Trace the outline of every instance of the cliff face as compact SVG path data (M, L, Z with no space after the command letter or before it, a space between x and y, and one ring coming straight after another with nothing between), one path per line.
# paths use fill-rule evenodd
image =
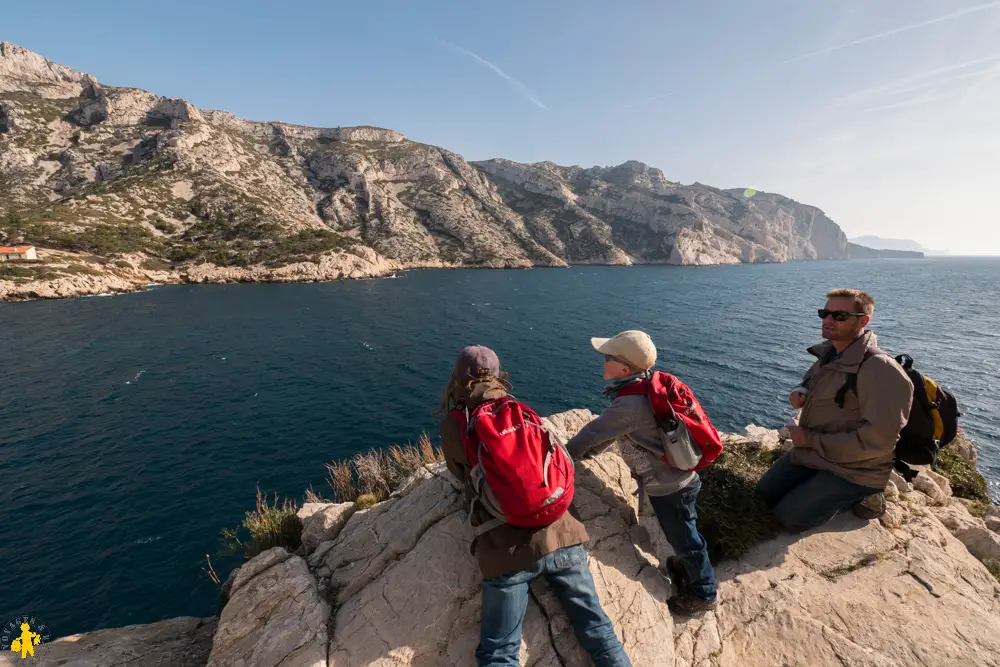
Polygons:
M847 257L845 234L820 211L776 195L720 190L698 184L684 186L667 181L660 171L637 162L595 169L493 160L473 165L446 149L409 141L397 131L370 127L319 129L274 122L253 122L133 88L103 86L91 77L8 43L0 44L0 242L31 242L43 249L77 253L76 263L109 277L109 290L143 281L113 261L128 252L167 263L174 280L268 280L277 275L305 280L385 273L400 268L434 266L528 267L588 263L615 264L648 263L702 264ZM56 266L52 270L0 274L0 295L10 299L49 295L54 289L36 286L54 272L66 290L82 280ZM277 274L275 268L304 264L314 264Z
M888 509L881 521L864 521L847 515L802 536L783 535L759 544L744 557L717 565L721 602L715 611L690 619L672 617L665 602L672 588L661 567L669 551L648 506L637 507L635 482L614 449L577 465L576 505L590 533L589 562L601 600L636 667L769 667L773 665L808 665L812 667L953 667L957 665L1000 666L1000 584L978 559L1000 558L1000 507L977 519L978 510L953 499L946 479L922 472L913 486L895 477L886 490ZM123 656L151 656L144 665L206 665L213 667L435 667L469 665L478 639L481 576L469 551L470 539L460 487L442 465L429 466L386 501L364 510L353 504L316 504L303 507L305 554L296 555L276 547L249 561L229 579L229 595L210 645L203 637L216 625L212 619L180 619L62 639L38 647L38 666L124 664ZM534 582L524 624L521 664L542 667L589 665L552 590L541 580ZM750 428L751 436L726 436L728 449L779 447L778 433ZM553 429L566 438L594 417L588 411L573 411L548 418ZM955 450L974 458L972 445L955 443ZM0 665L15 664L0 656Z
M805 206L779 195L738 190L726 191L695 183L689 187L668 181L661 171L634 160L611 168L561 167L552 163L524 164L498 159L474 163L495 182L506 204L523 216L530 229L571 263L629 264L634 263L704 264L752 262L782 262L798 259L847 259L846 237L836 224L815 207Z

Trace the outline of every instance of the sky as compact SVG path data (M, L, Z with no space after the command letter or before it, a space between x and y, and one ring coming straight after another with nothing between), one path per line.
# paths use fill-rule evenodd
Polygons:
M443 146L473 160L503 157L518 161L601 166L635 159L660 168L670 180L775 192L821 208L849 234L914 239L928 248L959 254L1000 254L1000 0L617 0L424 0L284 0L134 2L102 0L5 0L0 17L0 38L38 52L49 59L93 74L104 84L136 87L255 120L277 120L313 126L373 125L398 130L412 140Z

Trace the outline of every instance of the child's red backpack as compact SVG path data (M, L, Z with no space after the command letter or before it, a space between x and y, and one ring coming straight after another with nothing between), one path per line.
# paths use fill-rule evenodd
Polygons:
M471 412L460 409L451 410L462 426L462 444L471 469L470 479L479 501L495 518L473 529L477 536L503 524L530 528L546 526L554 522L568 510L574 495L574 466L569 454L532 409L510 396L482 403Z
M618 395L647 395L658 425L664 434L664 460L675 468L686 470L701 470L715 461L723 450L721 438L689 387L672 375L655 370L648 380L643 380L627 385ZM672 461L669 455L671 451L680 452L691 449L688 443L693 443L695 450L700 450L700 460L689 466L682 461ZM679 453L675 458L682 458Z

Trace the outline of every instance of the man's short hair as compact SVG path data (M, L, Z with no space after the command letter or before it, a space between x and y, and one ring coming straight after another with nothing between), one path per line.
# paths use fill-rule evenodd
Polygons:
M873 314L875 307L875 302L872 296L862 290L846 288L838 288L830 291L826 294L827 299L838 298L848 298L853 299L856 312L862 312L869 316Z

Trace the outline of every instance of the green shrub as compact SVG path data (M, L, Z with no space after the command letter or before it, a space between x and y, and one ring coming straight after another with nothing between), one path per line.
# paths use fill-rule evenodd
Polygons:
M753 545L778 535L778 527L768 509L755 492L756 483L781 454L776 450L763 450L759 444L747 441L729 444L713 465L700 472L702 488L697 501L698 527L708 544L710 558L713 563L742 557Z
M985 480L974 464L969 461L952 449L946 448L940 451L936 463L932 469L949 479L954 496L977 501L988 505L992 503Z
M358 509L367 509L373 506L379 502L377 495L373 494L363 494L357 498Z
M172 268L169 263L157 258L148 258L141 263L140 266L143 270L152 271L168 271Z
M35 221L29 222L21 221L15 226L8 218L3 225L3 234L9 238L17 233L37 244L43 246L103 256L135 252L160 252L163 244L142 225L124 222L98 224L80 232L71 232L54 225ZM40 219L58 222L71 221L75 219L71 213L63 209L34 213Z
M30 227L21 216L12 212L7 214L0 224L0 237L11 243L23 243L30 229Z
M4 263L0 265L0 280L51 280L57 278L58 274L54 272L52 268L44 265L21 265L13 263Z
M283 547L290 551L296 551L301 544L302 523L297 514L298 508L295 503L287 499L279 503L276 493L271 503L258 487L255 510L246 513L241 525L249 534L249 540L242 540L239 528L222 530L221 540L224 552L231 553L242 549L245 558L250 559L262 552L275 547Z
M176 225L164 219L158 215L156 215L151 219L151 223L154 228L168 235L175 234L178 230Z
M967 511L973 516L979 518L984 518L991 506L979 501L973 501L966 505Z
M59 270L64 273L72 275L89 275L96 276L105 275L102 271L93 268L82 264L70 264L70 265Z

